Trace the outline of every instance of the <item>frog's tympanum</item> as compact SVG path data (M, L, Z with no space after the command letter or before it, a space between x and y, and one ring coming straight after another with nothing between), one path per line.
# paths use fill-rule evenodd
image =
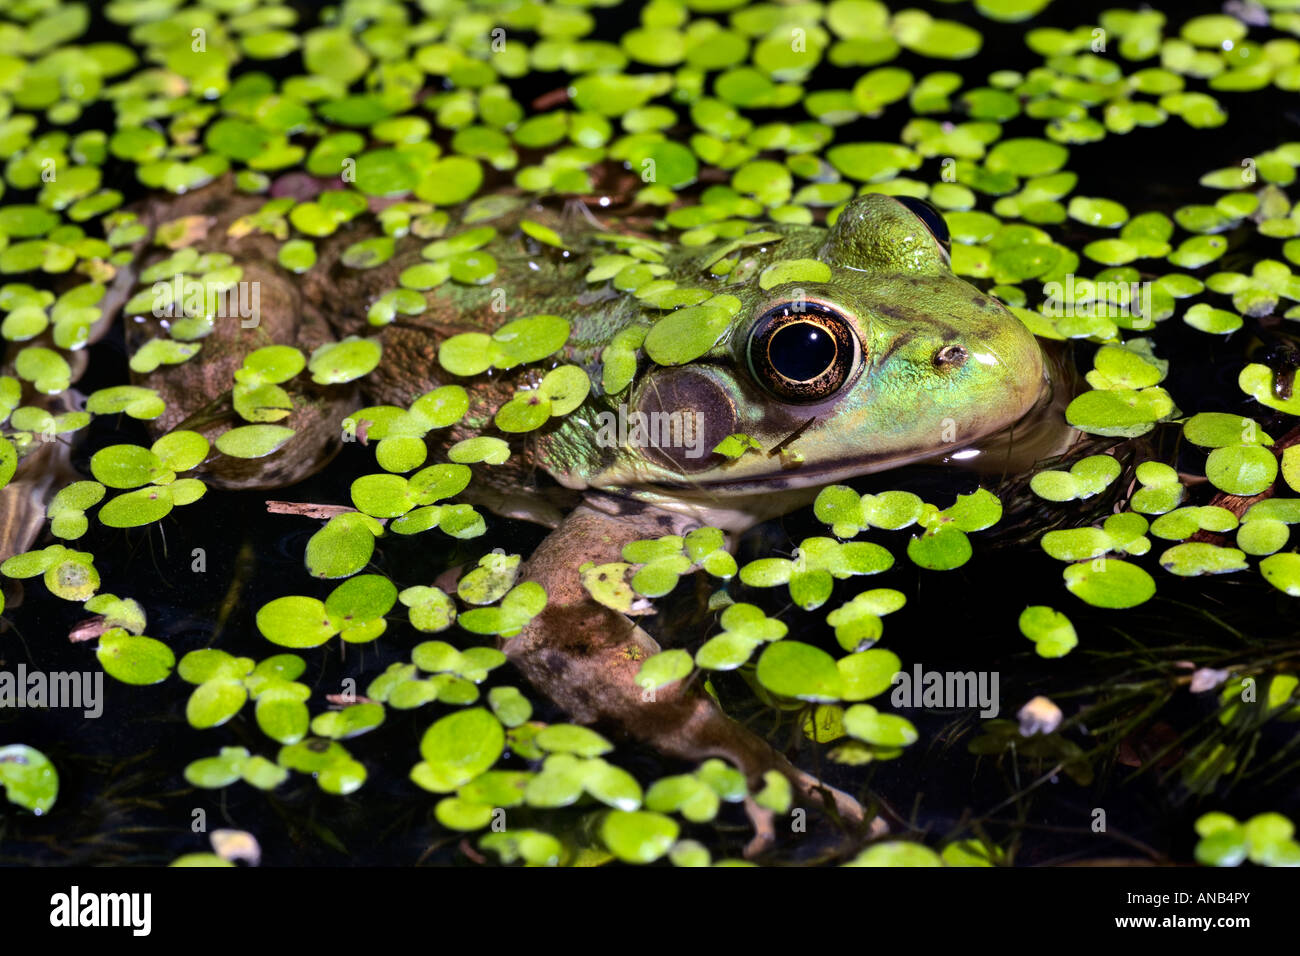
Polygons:
M341 252L374 229L373 217L361 217L317 243L318 262L299 276L278 266L274 236L230 227L264 201L235 193L227 182L150 208L154 225L184 215L209 217L197 250L227 252L261 288L261 321L255 330L220 321L196 360L137 377L169 401L159 428L188 427L218 433L233 423L227 391L243 354L273 341L311 349L333 336L377 335L383 345L382 365L360 383L370 403L403 406L437 385L459 381L471 394L471 409L459 426L429 435L435 457L453 442L480 433L509 439L513 455L504 466L477 466L468 495L502 514L544 522L555 529L528 559L527 577L546 586L549 606L503 648L531 682L579 721L620 727L676 758L726 757L753 778L778 767L810 798L832 800L843 817L862 818L857 803L796 770L764 740L728 718L708 696L673 684L649 695L633 681L642 662L661 647L636 620L592 600L580 581L579 567L618 561L624 544L710 524L731 533L804 505L825 484L922 460L957 459L1003 472L1055 451L1023 427L1053 403L1050 368L1033 336L1006 307L951 273L942 219L924 203L878 195L859 196L844 208L832 226L768 225L702 246L679 242L646 219L628 261L645 265L643 273L591 277L593 258L627 251L632 229L498 195L451 219L443 239L474 229L497 268L481 285L448 280L423 293L428 308L375 330L366 312L421 255L424 238L400 237L391 260L360 270L340 262ZM297 394L289 424L299 436L270 458L243 462L214 455L204 478L227 488L283 485L323 466L340 440L340 421L359 406L347 388ZM567 345L544 361L461 378L441 367L438 349L452 334L494 331L510 320L540 314L560 316L572 325ZM535 431L514 435L494 430L492 417L507 400L562 362L586 369L593 386L582 406ZM643 334L674 309L716 331L713 346L684 362L671 327ZM712 451L724 437L746 435L762 449L733 458ZM126 317L132 335L147 335L155 319ZM669 293L646 296L650 280Z

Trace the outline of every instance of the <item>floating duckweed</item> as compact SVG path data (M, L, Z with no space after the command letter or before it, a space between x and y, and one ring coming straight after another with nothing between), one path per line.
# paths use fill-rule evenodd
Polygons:
M323 345L314 350L306 366L317 384L337 384L352 381L369 373L379 364L382 352L379 342L373 339L365 339L355 336L350 336L339 342Z
M779 285L790 283L821 283L831 281L831 268L818 260L801 259L799 260L786 260L769 265L759 276L759 284L762 289L769 290Z
M602 840L612 853L624 862L644 864L653 862L666 855L676 841L679 833L679 826L672 818L660 813L640 810L630 811L616 809L609 812L601 825L600 834Z
M1178 472L1163 462L1144 462L1134 469L1134 475L1141 485L1132 498L1133 509L1149 515L1164 514L1175 509L1183 499L1185 492L1178 480Z
M280 249L278 255L278 261L285 268L296 273L302 273L310 270L316 261L316 251L314 245L306 240L299 239L286 242Z
M1215 14L1194 17L1183 24L1180 34L1184 39L1198 46L1228 49L1246 36L1248 27L1241 21L1231 16Z
M812 702L834 702L840 698L842 690L842 679L834 658L821 649L799 642L787 640L770 644L759 658L756 677L771 693Z
M340 257L343 264L356 269L369 269L381 265L392 257L394 250L394 240L390 237L377 237L370 239L362 240L346 248Z
M748 293L835 279L802 226L836 219L857 191L929 199L948 219L954 273L983 281L1041 339L1074 340L1095 359L1067 420L1100 438L1135 438L1178 416L1187 373L1156 357L1154 342L1200 331L1202 351L1238 329L1283 336L1300 313L1300 216L1284 189L1295 181L1300 147L1289 142L1206 172L1199 186L1215 191L1168 216L1074 193L1069 147L1179 119L1212 130L1228 119L1217 92L1300 88L1295 41L1254 37L1242 18L1212 13L1169 24L1159 11L1103 11L1104 51L1091 24L1028 30L1024 42L1044 63L977 78L893 61L901 54L960 60L982 50L979 28L870 0L834 0L823 7L656 0L620 38L601 39L595 7L468 10L440 24L341 7L326 24L299 29L295 9L220 1L186 12L170 1L108 3L103 13L142 48L104 42L58 50L90 29L84 5L22 11L3 65L14 115L0 119L6 185L22 199L0 211L0 271L29 278L0 290L15 377L1 379L0 483L12 480L40 437L73 436L95 415L173 422L154 445L91 446L90 474L49 499L50 531L67 542L88 534L90 510L108 527L144 526L206 491L186 470L226 468L207 443L251 468L311 431L319 399L381 367L380 335L305 349L271 345L244 356L222 408L242 418L222 425L174 408L176 366L226 355L221 317L179 301L164 318L149 284L183 274L224 293L246 277L228 254L200 252L211 210L156 218L117 210L128 197L104 184L114 162L145 187L182 195L230 172L243 212L218 240L259 242L288 273L316 275L317 249L369 273L363 314L389 338L440 319L463 298L472 312L502 309L491 289L522 257L587 278L582 302L641 313L628 328L594 337L557 316L535 316L441 341L439 365L450 374L513 379L517 392L483 406L457 385L357 411L343 422L345 440L374 441L380 474L353 476L352 505L311 534L304 561L312 576L344 580L326 596L289 595L261 606L256 623L269 641L300 647L378 639L390 610L422 634L517 635L547 603L540 584L518 580L518 555L487 555L449 594L430 584L404 588L366 569L382 534L482 535L485 516L451 499L469 488L472 464L504 464L515 446L570 439L577 422L541 431L596 393L625 397L644 365L682 366L723 347ZM604 758L610 743L579 727L541 724L517 688L477 686L504 660L499 651L427 639L369 683L370 702L343 697L312 719L290 654L262 662L194 651L181 659L147 636L140 605L102 593L91 556L58 546L12 556L0 569L100 614L98 655L112 677L144 685L179 673L196 685L186 715L195 727L227 725L252 698L259 729L284 745L275 762L233 747L184 768L191 785L277 787L296 769L335 795L361 787L368 771L338 743L378 727L387 712L436 703L445 715L427 730L412 784L439 794L432 813L441 827L468 832L496 823L495 808L602 805L590 842L575 847L539 829L485 833L477 845L508 863L712 863L711 847L681 836L678 818L700 827L749 795L744 777L718 761L646 785ZM751 587L785 586L798 609L826 606L842 658L800 638L797 610L773 618L726 587L707 599L721 626L693 655L679 647L639 661L647 689L737 668L810 736L846 765L895 757L918 736L909 722L861 702L886 693L902 662L876 645L903 592L879 587L834 603L835 581L892 567L889 550L856 537L907 529L912 562L935 571L963 566L974 551L968 536L1001 520L1002 502L983 489L943 510L902 489L869 494L837 485L820 490L813 511L836 538L806 538L790 558L761 556L738 569L717 528L629 544L616 562L579 569L593 600L639 615L696 569ZM1243 570L1252 554L1272 588L1300 597L1300 558L1285 549L1300 508L1277 496L1255 502L1241 520L1217 505L1182 506L1187 493L1169 464L1138 463L1130 511L1095 516L1087 504L1046 510L1090 516L1040 536L1071 592L1097 608L1132 608L1153 596L1156 582L1135 561L1164 539L1161 567L1181 577ZM1274 446L1299 406L1286 365L1265 351L1239 371L1242 405L1209 403L1181 424L1192 463L1205 455L1203 496L1300 490L1300 450ZM141 248L156 258L128 303L130 371L159 386L96 390L82 414L43 401L72 388L91 336ZM1244 823L1213 813L1198 821L1197 860L1218 865L1295 862L1290 821L1268 813ZM652 239L543 225L535 201L582 193L600 207L635 204ZM1058 503L1116 493L1124 450L1033 475L1032 491ZM916 842L874 843L852 865L988 865L1004 857L979 840L945 839L942 857ZM1004 721L1021 757L1080 773L1079 744ZM1041 657L1064 656L1078 641L1069 619L1036 604L1019 621ZM717 469L753 470L778 437L735 433L715 445ZM907 110L897 142L850 142L849 123ZM1014 24L1044 9L1047 0L974 0L978 15ZM565 74L567 88L526 107L514 86L532 72ZM789 778L767 772L757 806L785 814L795 798ZM1279 246L1272 259L1239 266L1227 247L1255 234ZM1187 746L1196 771L1242 759L1229 744ZM298 54L308 75L282 79L239 64ZM80 128L101 102L116 115L115 132ZM838 89L816 89L822 61L853 76ZM14 766L13 746L0 750L0 781L15 800ZM1064 290L1081 257L1109 268ZM682 278L675 248L700 252L696 279ZM208 32L206 53L177 41L194 21ZM1300 34L1295 13L1271 10L1271 27ZM1127 290L1150 280L1152 308L1139 310ZM1224 258L1232 269L1199 278L1187 274ZM1236 548L1194 539L1236 531ZM1003 753L993 729L972 750ZM782 444L781 463L795 472L801 453ZM530 769L493 769L507 751ZM1114 231L1075 241L1075 224ZM450 464L424 465L447 441ZM1295 687L1271 676L1269 700ZM491 426L532 439L474 435Z
M1034 642L1037 655L1046 658L1056 658L1064 656L1077 645L1078 641L1075 629L1067 616L1048 606L1032 606L1025 609L1019 619L1019 627L1022 634Z
M1271 487L1277 476L1279 467L1278 460L1274 454L1256 444L1240 444L1215 448L1210 452L1206 464L1206 475L1215 487L1230 494L1249 496L1257 494Z
M1174 408L1171 398L1163 388L1152 387L1140 389L1123 388L1088 391L1072 400L1066 411L1067 421L1073 426L1091 434L1113 437L1135 437L1151 430L1157 422L1173 414Z
M136 685L152 685L166 679L175 664L174 654L164 643L148 637L132 635L122 628L110 628L101 635L96 653L100 664L109 675L124 683Z
M469 708L441 718L427 729L420 744L420 751L423 761L412 772L412 777L422 788L436 792L450 792L472 780L490 768L501 754L505 744L505 734L500 722L488 711L482 708Z
M1290 535L1289 527L1284 521L1268 518L1259 518L1249 521L1243 521L1238 529L1236 539L1237 546L1245 553L1254 556L1267 556L1279 551L1288 543Z
M1270 555L1260 561L1260 571L1266 581L1282 592L1293 597L1300 597L1300 554L1290 552Z
M475 194L483 182L483 172L479 163L471 157L451 156L436 161L427 169L414 190L416 197L439 206L449 206L462 202Z
M892 178L902 171L917 169L921 163L919 155L903 146L885 143L852 143L833 146L826 153L826 160L838 171L849 178L863 182L877 182Z
M491 436L479 436L458 442L448 450L448 459L453 462L468 464L479 462L490 464L502 464L509 458L510 452L509 445L501 439Z
M32 747L21 744L11 744L0 748L0 786L9 802L31 811L38 816L47 813L56 802L59 786L59 778L56 768L44 754Z
M1115 458L1107 455L1095 455L1080 460L1073 465L1069 472L1047 470L1036 473L1031 480L1031 488L1034 493L1047 500L1061 502L1092 497L1102 491L1120 474L1121 466Z
M927 13L912 9L896 13L891 23L891 32L901 46L923 56L942 59L963 59L971 57L978 53L983 43L983 37L974 29L958 22L933 18Z
M503 326L490 336L480 333L468 333L452 336L443 343L439 351L439 362L447 371L464 376L476 375L492 367L503 369L544 359L563 347L569 336L570 326L567 321L557 316L544 315L515 320Z
M1066 568L1064 573L1066 587L1077 597L1093 606L1111 609L1123 609L1137 606L1149 600L1156 592L1155 582L1147 572L1138 566L1118 559L1102 557L1089 562L1074 564Z
M1019 177L1037 177L1057 172L1063 167L1069 155L1068 149L1058 144L1039 139L1026 138L1001 140L989 153L986 159L987 168L994 173L1010 173Z
M885 692L892 686L901 666L901 660L889 650L871 649L853 653L838 660L837 665L841 675L841 696L844 701L855 702L875 697Z
M920 536L910 539L907 548L908 556L917 566L935 571L952 570L965 564L972 557L973 549L968 536L958 527L944 524L927 530Z
M1160 557L1161 566L1172 573L1181 576L1190 576L1227 573L1247 569L1244 553L1240 550L1199 542L1189 542L1169 548Z
M238 458L260 458L275 453L296 434L293 429L280 426L264 425L247 425L230 429L218 436L215 443L218 450L226 455Z
M652 360L661 365L681 365L693 361L709 351L727 329L734 311L726 307L706 303L677 310L659 321L649 331L644 342L644 348Z
M906 598L898 591L878 588L863 592L827 616L827 623L834 627L837 640L844 649L850 651L863 651L880 639L883 628L882 617L902 607Z
M1195 444L1211 448L1218 448L1240 444L1252 444L1273 445L1273 439L1263 431L1255 420L1247 417L1212 412L1193 415L1183 425L1184 437Z
M924 507L923 501L914 493L898 490L891 490L875 495L864 495L861 502L862 515L866 523L873 527L891 530L899 530L910 526L921 518Z
M944 865L941 857L928 848L921 844L909 841L887 841L874 844L861 852L845 866L864 867L936 867Z
M1278 813L1259 813L1243 823L1226 813L1213 812L1202 815L1196 822L1195 829L1200 838L1195 849L1196 861L1207 866L1236 866L1247 860L1261 866L1293 866L1300 862L1300 844L1294 838L1295 827L1290 820Z
M1240 329L1243 323L1241 316L1229 311L1214 308L1205 303L1195 303L1184 314L1183 320L1186 324L1202 332L1225 335Z
M1227 242L1220 236L1195 236L1182 242L1175 251L1168 256L1169 262L1183 268L1194 269L1199 268L1221 257L1227 251Z
M1227 509L1217 506L1180 507L1162 515L1152 522L1151 532L1154 536L1169 540L1183 540L1201 530L1219 533L1229 531L1237 527L1238 520L1235 514Z
M727 608L721 616L722 632L706 641L696 654L695 663L702 668L712 670L732 670L746 663L754 650L763 644L779 640L787 634L787 626L782 622L769 618L756 606L739 602Z
M1128 210L1121 204L1110 200L1077 196L1072 198L1067 208L1068 216L1088 225L1106 228L1115 228L1125 223L1129 217Z

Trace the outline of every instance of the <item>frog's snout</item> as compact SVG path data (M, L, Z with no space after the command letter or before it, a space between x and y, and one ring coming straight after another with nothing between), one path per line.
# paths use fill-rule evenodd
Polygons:
M1008 316L1007 330L991 344L1002 385L1017 419L1036 405L1049 385L1043 353L1034 335L1015 316Z

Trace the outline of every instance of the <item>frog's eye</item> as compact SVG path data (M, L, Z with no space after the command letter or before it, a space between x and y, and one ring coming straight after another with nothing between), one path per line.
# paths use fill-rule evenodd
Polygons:
M844 315L821 303L793 302L772 307L759 318L749 336L748 358L751 371L764 388L782 400L798 404L810 404L828 400L851 379L861 366L862 348L854 326Z
M907 208L920 219L935 239L945 251L951 253L951 238L945 219L936 208L926 201L911 196L896 196L895 199Z

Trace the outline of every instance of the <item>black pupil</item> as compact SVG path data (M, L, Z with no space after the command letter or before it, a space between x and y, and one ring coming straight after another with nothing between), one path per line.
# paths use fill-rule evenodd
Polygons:
M823 374L833 363L836 352L836 344L832 336L820 326L806 322L794 322L780 329L772 336L769 346L769 356L774 370L787 379L799 382L808 382Z

